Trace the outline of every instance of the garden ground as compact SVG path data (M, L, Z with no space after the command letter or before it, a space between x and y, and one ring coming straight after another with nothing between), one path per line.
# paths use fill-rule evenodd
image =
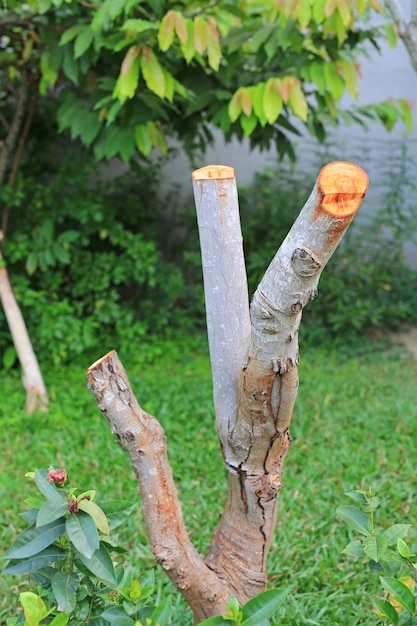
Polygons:
M323 349L303 349L301 344L300 389L292 425L292 444L284 469L284 488L281 495L277 528L268 563L270 586L293 588L277 622L281 626L326 625L353 626L364 624L371 626L381 623L373 613L375 598L382 595L377 574L369 572L365 564L340 554L350 536L344 524L335 518L335 508L348 502L344 492L371 486L384 501L376 521L383 526L406 522L415 526L416 511L415 444L417 437L416 381L417 363L402 348L370 345L361 355L333 353ZM45 370L51 401L50 413L28 417L23 413L24 395L17 370L0 378L0 415L2 419L0 471L0 543L2 551L8 547L23 525L20 513L26 508L22 500L34 492L24 472L55 463L68 469L72 483L84 489L96 487L99 500L120 498L137 501L136 483L126 454L116 445L85 384L85 371L90 361ZM170 460L179 489L187 524L196 547L204 553L221 512L225 494L226 478L216 437L211 395L210 370L205 340L156 345L146 351L143 345L135 358L120 353L136 394L145 409L158 417L168 435ZM139 506L120 533L120 543L128 548L128 564L136 567L140 575L154 566ZM17 599L17 591L27 585L22 578L0 578L0 620L5 621ZM174 602L173 625L191 626L192 616L180 599ZM160 597L174 590L157 569ZM411 349L415 338L412 332L408 345Z

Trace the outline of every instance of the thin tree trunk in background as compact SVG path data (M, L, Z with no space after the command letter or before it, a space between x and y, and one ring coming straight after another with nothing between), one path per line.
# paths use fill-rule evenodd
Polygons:
M397 28L398 34L403 41L408 53L414 69L417 73L417 0L411 0L411 18L408 22L404 14L402 6L398 0L385 0L385 4Z
M197 555L188 537L167 457L165 435L157 420L143 411L133 396L127 376L113 351L92 365L87 374L91 391L121 445L129 454L143 500L144 513L155 558L187 600L194 613L196 623L210 616L224 613L228 600L235 595L241 604L266 588L266 562L276 522L278 497L282 484L282 468L290 443L289 429L298 387L298 331L304 306L316 297L319 277L358 209L367 190L368 181L366 173L356 165L337 161L323 168L310 197L266 272L254 296L250 309L251 335L247 337L245 303L246 294L236 293L233 268L235 264L239 289L246 290L246 278L242 269L243 256L240 226L227 212L234 213L237 207L234 183L234 172L221 166L211 166L192 173L199 215L199 226L207 231L200 234L203 248L203 263L209 333L217 418L226 467L229 471L228 495L224 513L214 533L205 562ZM236 345L228 345L227 329L241 310L237 329L231 331ZM233 401L223 401L224 390L231 386ZM224 358L228 360L231 371L226 371ZM230 217L226 229L222 222ZM224 291L219 294L216 284Z
M26 411L29 415L38 410L46 410L49 401L47 393L35 354L33 350L22 314L12 291L8 276L6 267L0 253L0 300L6 317L16 350L22 369L22 379L24 387L26 391L26 402L25 407Z
M46 410L49 402L48 396L37 358L34 352L22 314L13 292L3 255L8 219L9 209L5 205L2 216L2 230L0 230L0 299L8 324L12 338L22 370L22 380L26 393L25 409L28 414L32 414L35 410ZM0 148L0 186L4 185L9 163L16 146L23 124L24 116L30 97L30 77L24 67L21 71L22 78L20 88L16 93L16 110L5 140ZM18 145L13 164L9 185L12 188L30 126L33 117L36 100L36 93L34 92L31 106Z

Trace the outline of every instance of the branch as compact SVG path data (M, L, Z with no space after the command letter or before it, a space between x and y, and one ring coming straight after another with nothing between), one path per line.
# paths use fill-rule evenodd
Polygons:
M407 22L400 4L397 0L385 0L385 4L389 12L397 27L398 33L406 46L412 65L417 73L417 2L413 0L412 7L411 21Z
M191 543L186 530L176 488L167 456L167 446L165 434L159 422L140 407L133 393L125 371L116 352L112 351L92 365L87 371L88 385L99 407L123 449L129 454L134 472L137 477L151 546L156 560L162 567L176 587L183 595L194 612L196 619L200 621L215 613L221 614L231 596L230 589L204 563Z
M31 83L31 97L30 106L14 157L8 184L9 188L13 190L21 159L35 112L36 108L38 93L39 77L34 77ZM9 207L6 205L3 210L1 229L2 229L2 240L0 243L0 247L3 247L7 232L9 213Z
M236 182L234 168L211 165L194 171L192 176L202 259L209 347L212 370L214 403L217 427L223 450L227 453L229 428L236 424L238 403L238 383L250 336L250 325L248 291L240 223Z
M0 122L3 126L8 133L10 130L10 125L6 118L4 116L0 110Z
M9 131L5 140L0 147L0 186L3 185L10 157L15 148L18 135L20 131L29 95L29 79L27 71L22 67L21 78L21 84L17 94L15 112Z

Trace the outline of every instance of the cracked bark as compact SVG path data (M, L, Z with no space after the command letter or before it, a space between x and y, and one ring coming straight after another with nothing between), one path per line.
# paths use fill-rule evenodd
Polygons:
M190 605L197 623L208 616L223 613L229 599L235 595L241 604L266 588L266 562L276 523L278 498L282 485L282 469L290 444L290 423L298 389L298 332L303 309L316 295L320 275L357 211L366 192L368 181L366 173L353 163L337 162L323 167L310 197L270 265L254 295L249 312L234 172L232 168L209 166L192 173L200 236L207 309L207 319L217 428L229 477L226 506L204 562L196 553L188 538L166 453L166 442L161 426L140 408L133 396L125 373L113 352L91 366L88 372L89 386L99 406L124 449L129 453L143 499L144 512L155 557Z

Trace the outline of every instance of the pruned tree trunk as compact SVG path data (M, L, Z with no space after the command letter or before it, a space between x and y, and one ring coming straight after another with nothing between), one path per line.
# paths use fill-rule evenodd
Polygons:
M250 308L250 336L248 330L247 292L233 168L210 166L192 173L201 243L217 427L229 476L226 506L205 560L198 556L188 537L166 453L165 435L157 420L142 410L133 395L128 379L116 354L111 352L90 367L87 374L91 391L121 445L128 453L137 477L150 539L156 561L161 565L192 608L196 623L209 616L223 613L229 599L235 595L241 604L266 588L266 561L276 522L278 497L282 484L282 468L290 443L290 424L298 387L298 332L303 309L316 295L320 275L353 218L367 190L367 174L355 164L336 162L323 167L310 197L258 286Z

